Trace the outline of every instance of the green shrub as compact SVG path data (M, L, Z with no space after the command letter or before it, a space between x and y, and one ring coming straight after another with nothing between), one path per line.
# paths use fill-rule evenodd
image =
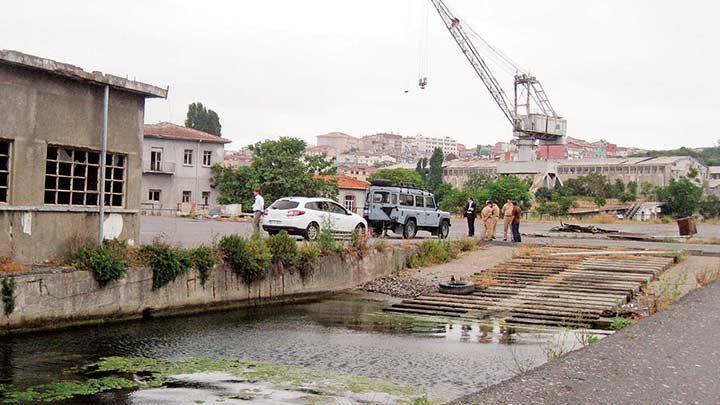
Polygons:
M304 243L297 251L297 260L294 267L299 273L302 279L304 280L310 275L317 265L321 254L321 250L317 244L313 243Z
M419 255L415 253L411 253L406 257L405 266L405 267L410 268L419 268L423 266L424 264L421 259Z
M285 268L290 268L294 266L297 261L297 257L298 253L297 244L294 238L289 235L286 231L281 231L280 233L271 236L268 240L268 246L272 255L272 262L277 265L281 265Z
M210 275L210 273L216 264L216 260L214 252L212 248L205 246L201 246L190 251L191 266L197 270L202 286L204 287Z
M320 231L317 240L320 250L325 254L342 252L344 248L343 243L336 240L332 230L328 227L323 227Z
M610 325L610 329L615 330L619 330L624 328L634 323L634 320L631 318L620 316L615 316L612 320L612 321Z
M363 257L368 251L370 247L369 244L369 236L367 232L363 231L364 232L353 232L351 236L350 244L350 248L352 252L356 254L360 257Z
M458 250L462 252L466 252L475 250L478 246L478 240L473 238L463 238L456 241L455 242L455 246Z
M152 289L156 290L175 280L178 277L184 274L188 271L192 264L190 252L186 249L174 248L168 245L159 243L154 244L141 247L141 254L153 270L153 282Z
M99 247L92 243L88 243L82 246L71 260L71 264L83 270L91 271L101 287L108 283L122 278L126 274L127 265L120 253L119 244L110 241L106 241Z
M263 279L266 276L272 260L272 254L266 242L259 237L254 237L248 240L243 238L238 235L228 235L221 239L219 245L225 261L243 280L248 285L255 281Z
M453 247L452 242L448 240L427 240L422 242L419 246L418 254L421 260L424 265L429 265L443 263L447 262L457 256L457 252Z
M15 295L16 283L14 278L10 277L2 280L2 287L1 291L2 295L2 300L4 309L4 313L7 317L14 311L15 307Z

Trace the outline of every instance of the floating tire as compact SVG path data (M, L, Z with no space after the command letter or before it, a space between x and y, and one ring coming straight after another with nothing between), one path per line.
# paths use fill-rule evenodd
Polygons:
M439 292L447 294L462 295L468 295L472 294L475 290L475 285L470 282L461 282L447 283L439 283Z

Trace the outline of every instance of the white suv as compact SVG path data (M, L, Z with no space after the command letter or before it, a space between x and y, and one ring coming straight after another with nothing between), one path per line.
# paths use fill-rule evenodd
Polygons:
M266 211L263 220L263 229L273 236L283 230L292 235L301 236L308 240L315 240L318 236L321 228L328 227L336 234L341 233L364 232L367 228L367 222L362 217L347 210L335 201L324 198L286 197L275 201Z

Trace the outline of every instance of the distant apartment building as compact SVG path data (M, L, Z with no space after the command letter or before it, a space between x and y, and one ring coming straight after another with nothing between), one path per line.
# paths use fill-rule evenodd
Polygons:
M364 165L351 165L349 166L339 166L337 170L338 174L343 176L352 178L363 181L367 181L370 176L378 171L378 169L372 166Z
M161 211L166 210L170 212L178 209L181 203L195 204L201 208L211 207L217 204L218 193L211 185L210 180L212 176L211 166L217 163L224 164L224 146L232 141L205 132L166 122L156 124L148 124L144 126L142 204L143 208Z
M306 147L305 152L308 155L312 156L325 155L329 157L336 157L337 153L335 148L331 146L325 145L320 145L318 146L310 146Z
M436 148L440 148L443 152L444 156L451 153L458 155L457 141L450 137L436 138L426 137L420 134L419 134L414 137L405 137L403 140L403 154L418 157L430 157Z
M492 148L491 159L495 160L506 161L513 161L517 153L517 146L510 142L497 142Z
M142 139L145 102L147 98L167 98L167 89L95 71L91 73L76 66L10 50L0 50L0 256L19 263L37 263L66 256L72 244L85 239L96 240L100 238L100 206L104 206L103 239L124 239L130 244L139 243L140 221L138 214L141 198ZM103 124L107 124L106 151L103 159Z
M380 166L395 164L397 160L395 157L388 154L379 154L363 152L353 152L349 153L339 154L336 158L336 163L339 165L353 165Z
M613 183L617 178L627 184L632 181L640 185L646 182L654 186L667 186L672 178L689 177L692 171L697 171L697 175L692 179L701 186L708 178L708 168L695 159L689 156L679 156L677 157L638 158L576 159L566 159L557 161L556 165L557 175L561 182L568 179L595 173L603 174ZM462 187L470 176L477 173L488 175L498 175L498 167L508 163L475 159L477 160L458 160L449 162L443 166L443 180L457 187ZM508 168L503 166L504 171Z
M720 166L710 166L708 169L708 186L707 188L708 194L712 194L720 197Z
M316 136L318 146L327 146L331 147L339 154L351 151L360 150L361 143L360 139L341 132L334 132L322 135Z
M361 150L365 152L387 154L397 157L401 156L403 149L403 138L401 135L389 133L379 133L377 134L364 136L361 140Z

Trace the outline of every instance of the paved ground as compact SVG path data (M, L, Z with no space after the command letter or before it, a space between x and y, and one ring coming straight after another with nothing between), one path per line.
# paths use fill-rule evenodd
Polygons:
M252 228L249 222L218 221L204 219L200 220L172 217L141 216L141 243L149 243L159 237L170 243L191 247L203 244L210 244L216 239L224 235L236 233L247 236L251 234ZM720 253L720 245L709 245L686 243L682 244L672 243L616 241L598 239L532 238L524 238L528 242L546 243L555 241L599 245L630 246L654 249L695 249L710 252ZM677 236L677 227L673 224L632 224L619 223L599 226L611 229L616 229L631 232L645 233L657 236ZM527 222L521 225L521 231L525 233L542 233L558 224L551 222ZM455 239L467 236L467 223L460 219L452 222L450 237ZM720 225L702 225L698 226L699 236L703 238L720 237ZM498 224L497 239L502 240L502 224ZM429 238L430 234L426 232L418 232L418 238ZM482 233L479 221L476 225L476 238ZM391 234L390 240L402 240Z
M706 287L692 292L665 311L645 319L601 341L512 379L453 402L457 404L577 404L582 403L605 404L720 404L720 346L717 341L720 334L720 282L714 282Z

